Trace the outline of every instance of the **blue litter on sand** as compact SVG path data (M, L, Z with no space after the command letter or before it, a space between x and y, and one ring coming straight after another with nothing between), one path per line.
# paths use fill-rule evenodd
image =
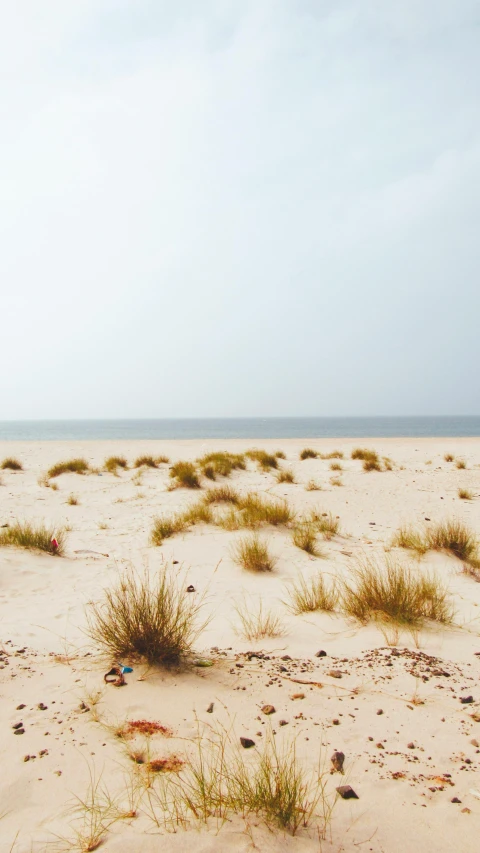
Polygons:
M122 674L129 673L133 672L133 668L127 666L121 665L120 665L122 673Z

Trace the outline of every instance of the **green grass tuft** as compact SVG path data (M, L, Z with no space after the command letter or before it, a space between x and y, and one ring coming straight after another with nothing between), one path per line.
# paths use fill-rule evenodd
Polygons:
M313 556L320 557L322 554L317 545L317 541L318 529L315 524L307 522L308 523L298 523L293 529L292 536L293 544L300 549Z
M267 453L265 450L253 449L246 452L246 456L253 461L256 461L261 469L265 471L278 468L278 460L276 456Z
M331 512L327 513L326 512L322 513L317 509L313 509L301 520L305 523L310 524L315 527L318 532L322 534L325 539L329 540L339 533L340 525L339 521Z
M0 530L0 546L7 546L23 548L31 550L39 550L53 555L62 556L64 552L66 537L63 529L56 532L53 528L49 528L40 523L34 524L27 522L17 522L4 529ZM52 541L55 537L58 543L58 549L53 545Z
M211 452L198 459L197 463L205 476L210 479L215 480L217 476L229 477L232 471L238 469L245 470L246 466L245 458L244 454L234 454L226 452Z
M19 460L13 457L6 457L2 462L0 466L1 470L8 470L18 471L23 470L23 467Z
M50 468L47 473L48 478L54 478L62 474L70 472L74 473L83 474L87 473L89 470L89 464L84 458L76 458L58 463Z
M131 570L124 572L112 588L105 588L101 602L90 604L87 610L88 632L92 639L115 659L134 656L146 659L151 664L165 665L180 664L192 651L194 643L207 623L199 619L203 601L186 591L185 577L164 565L159 572L138 575Z
M269 551L267 544L259 538L257 534L252 534L241 539L233 545L232 554L235 563L248 571L261 572L273 571L277 560Z
M463 522L457 519L451 519L426 526L422 532L406 524L393 536L392 545L411 549L423 554L430 550L444 550L466 563L475 565L479 562L478 545L478 539L474 532L467 527Z

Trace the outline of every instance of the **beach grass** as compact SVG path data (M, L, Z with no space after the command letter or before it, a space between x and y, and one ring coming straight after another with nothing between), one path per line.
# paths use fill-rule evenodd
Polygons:
M47 473L48 478L54 478L66 473L86 474L90 469L89 463L83 458L74 458L72 459L57 463L50 468Z
M14 471L20 471L24 469L21 463L17 458L13 457L6 457L2 462L0 467L3 471L8 469Z
M304 448L300 453L300 460L313 459L317 458L319 454L314 450L311 448Z
M250 572L271 572L275 567L277 559L270 551L266 542L259 537L258 534L250 534L238 540L234 545L232 549L232 556L235 563Z
M291 484L295 483L294 472L290 469L282 469L278 471L276 478L277 483L281 484L283 483L287 483Z
M65 548L66 538L65 531L61 529L57 531L40 523L34 523L26 522L16 522L0 530L0 546L8 546L43 551L50 554L58 556L63 556ZM54 538L58 542L58 547L53 543Z
M239 620L239 626L236 631L245 639L250 640L258 640L268 638L276 638L284 635L286 630L283 622L280 616L272 611L264 608L262 600L256 601L250 601L244 598L233 603L233 608Z
M288 587L288 592L289 600L285 603L288 609L296 615L304 613L321 611L330 612L335 610L338 602L338 593L336 584L326 582L323 574L320 572L307 580L303 575L299 575Z
M128 464L126 459L121 456L111 456L106 458L104 462L104 468L106 471L115 475L117 474L117 468L125 469L124 470L128 468Z
M195 464L189 461L179 461L172 466L170 470L170 476L175 482L175 487L183 487L192 489L196 489L201 487Z

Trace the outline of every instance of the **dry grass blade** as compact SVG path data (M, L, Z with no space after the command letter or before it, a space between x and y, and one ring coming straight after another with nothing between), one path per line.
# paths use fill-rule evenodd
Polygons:
M329 585L325 582L323 574L319 572L313 577L308 580L302 575L292 581L288 589L289 601L284 603L292 612L297 615L308 612L324 611L329 612L334 610L338 601L338 592L335 584Z
M277 560L269 551L267 544L254 534L243 538L236 542L232 549L232 555L234 562L248 571L261 572L273 571Z
M0 531L0 546L7 546L23 548L33 550L39 550L53 555L60 556L64 554L66 538L64 530L62 529L56 532L53 528L49 528L40 523L35 524L28 522L16 522ZM58 544L58 548L54 543L55 538Z
M178 664L190 654L195 641L208 622L208 618L200 622L200 614L205 599L187 593L185 576L165 565L154 576L147 571L140 575L131 570L126 571L112 588L104 590L103 599L97 603L91 603L88 608L88 632L92 639L116 658L135 656L145 658L149 663L165 665Z
M13 457L6 457L2 462L0 466L1 470L8 470L18 471L23 470L23 467L19 460Z
M51 467L48 471L48 478L53 478L65 473L71 472L73 473L84 474L88 472L89 468L89 464L84 458L76 458L58 463Z
M435 575L419 575L414 569L386 556L383 564L369 558L358 561L352 572L352 580L343 582L342 599L342 606L346 613L363 623L373 620L383 621L414 626L426 619L446 624L453 620L453 608L449 592Z
M285 626L278 615L269 610L265 610L263 604L262 600L255 602L244 599L234 603L233 608L238 617L240 627L236 630L241 636L248 640L257 640L267 638L273 638L283 636L286 632Z

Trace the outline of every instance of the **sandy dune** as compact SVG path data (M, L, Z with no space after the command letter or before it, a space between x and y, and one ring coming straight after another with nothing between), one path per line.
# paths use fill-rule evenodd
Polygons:
M249 441L0 443L0 458L16 456L25 470L0 472L0 525L27 518L69 528L65 558L1 547L0 551L0 853L66 849L59 836L72 838L72 801L85 795L92 774L110 794L127 799L133 764L110 726L126 719L158 720L173 731L170 738L155 736L150 743L155 755L181 754L203 726L233 725L234 737L249 737L261 746L271 726L279 743L295 740L300 761L313 767L321 760L328 771L333 750L345 752L345 775L326 774L327 793L332 803L337 785L351 784L360 799L336 801L324 840L313 831L301 831L294 837L267 829L260 818L190 826L175 833L156 826L143 803L134 819L115 821L102 843L112 853L162 850L222 853L226 851L376 851L477 851L480 824L480 725L472 717L480 708L480 585L462 573L461 562L444 553L429 553L415 566L432 568L445 580L454 597L456 613L453 627L428 626L415 638L349 622L341 614L294 616L284 606L286 584L301 572L308 577L320 570L335 578L348 574L353 559L365 553L381 554L400 523L458 517L480 531L480 439ZM253 463L228 479L234 486L284 498L300 513L314 507L340 517L341 533L323 544L324 558L312 558L294 546L289 531L281 527L262 531L278 561L273 573L252 576L232 561L232 544L243 534L201 524L152 548L148 538L155 516L187 506L199 496L186 488L168 491L168 467L119 473L62 474L56 492L37 482L52 463L80 455L99 468L108 454L124 454L131 463L141 453L166 454L172 461L195 458L211 449L241 451L255 444L269 451L284 450L297 483L277 484L272 473L261 473ZM156 568L164 561L178 561L199 594L206 593L206 609L213 617L197 644L199 654L215 659L213 667L180 673L150 670L136 661L121 690L103 684L106 663L85 635L85 607L128 566ZM254 605L260 598L283 620L284 634L276 638L249 642L239 637L233 603L243 596ZM372 447L393 461L393 471L365 473L360 462L349 459L353 446ZM345 453L341 472L331 472L329 460L298 458L305 444L325 453L337 448ZM447 451L466 460L465 471L443 460ZM471 502L458 499L460 486L475 494ZM270 718L259 711L266 702L276 707ZM322 490L306 491L305 484L315 478ZM76 507L65 503L71 492L79 498ZM15 737L13 726L22 721L24 734ZM331 477L341 477L342 487L331 485ZM464 705L459 699L470 695L474 702Z

